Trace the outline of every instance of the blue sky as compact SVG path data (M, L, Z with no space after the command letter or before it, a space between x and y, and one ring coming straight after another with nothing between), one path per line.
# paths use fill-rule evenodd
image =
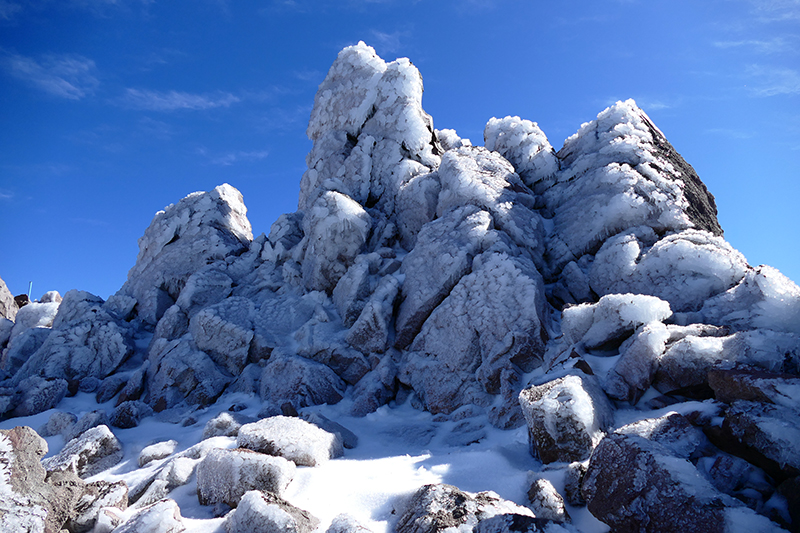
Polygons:
M555 147L617 99L635 98L715 194L726 238L754 264L769 264L800 281L800 180L800 0L641 0L540 2L516 0L344 0L334 1L161 0L0 0L0 274L15 295L26 291L32 280L34 298L49 290L84 289L106 298L121 286L137 255L137 242L156 211L192 192L228 182L243 192L255 234L266 232L280 213L296 210L298 186L310 145L304 134L316 89L341 48L364 39L386 60L408 56L423 74L425 85L423 105L437 128L452 128L481 145L484 124L492 116L516 115L538 122Z

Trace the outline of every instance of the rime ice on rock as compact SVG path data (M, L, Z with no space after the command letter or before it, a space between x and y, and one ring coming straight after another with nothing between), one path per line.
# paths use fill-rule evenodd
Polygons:
M169 306L177 300L189 277L210 262L243 252L252 240L252 232L241 193L229 185L224 184L209 192L194 193L157 213L144 235L139 241L139 252L136 263L128 274L128 279L117 294L133 297L137 303L137 314L144 322L155 325Z
M559 168L559 163L554 150L544 133L536 123L516 117L508 116L502 119L492 118L487 123L484 132L485 147L489 150L496 151L509 161L529 188L540 191L549 186Z

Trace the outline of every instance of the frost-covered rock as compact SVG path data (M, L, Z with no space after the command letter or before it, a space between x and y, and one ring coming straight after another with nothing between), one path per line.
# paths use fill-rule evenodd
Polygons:
M42 465L49 471L62 470L73 470L82 478L91 476L115 465L123 458L122 444L107 426L101 425L85 431L81 436L69 441L59 453L42 461Z
M492 222L490 214L471 205L455 210L424 226L419 234L415 247L403 260L400 272L405 278L401 294L401 303L396 316L396 347L406 348L419 332L423 324L433 311L447 296L462 277L470 272L473 258L487 248L494 234L490 233Z
M307 406L338 403L343 397L346 386L345 382L327 366L322 364L302 357L273 353L262 373L260 387L260 395L262 399L278 406L288 403L292 404L296 409Z
M394 276L386 276L381 281L374 292L364 306L356 321L349 330L346 337L347 343L364 353L384 353L389 347L389 341L393 318L395 302L401 285Z
M699 313L707 323L729 326L736 331L760 328L800 335L800 289L797 285L774 268L763 265L755 269L749 270L739 284L720 294L706 301Z
M651 441L659 443L670 450L675 455L682 458L695 460L708 448L710 443L701 430L695 427L683 416L676 412L672 412L657 418L643 419L616 429L615 434L637 435Z
M394 529L399 533L433 533L449 531L471 531L480 521L494 516L512 513L533 516L530 510L501 498L496 494L489 491L472 494L460 490L451 484L424 485L402 504L402 508L398 510L399 517Z
M351 516L343 513L335 517L328 528L325 533L371 533L371 530L364 526Z
M232 413L227 411L221 411L218 415L207 422L203 431L203 439L219 436L230 436L234 437L238 435L239 430L243 424L252 422L253 420L242 416L236 413Z
M341 442L343 447L349 449L355 448L358 444L358 438L356 434L340 424L318 413L306 412L300 415L302 419L324 430L337 436Z
M565 506L563 498L558 492L550 481L544 478L533 479L527 493L530 506L534 514L538 518L547 519L562 522L569 522L570 518Z
M427 408L434 413L448 413L465 404L488 405L492 400L490 395L500 393L504 383L504 371L507 379L524 372L528 372L541 365L546 335L541 317L544 295L541 277L531 262L522 257L515 257L502 253L487 252L475 258L471 274L464 276L425 322L401 368L400 379L419 392Z
M613 294L602 297L596 304L583 304L565 309L562 314L562 332L566 341L570 343L582 342L589 349L598 348L628 336L638 327L653 322L660 322L670 317L672 313L668 303L655 297L638 294Z
M120 526L114 529L114 533L138 533L146 531L149 533L178 533L186 529L186 525L180 512L180 508L174 500L170 499L164 499L150 505L140 510Z
M5 282L0 277L0 318L4 318L13 322L19 309L14 299L14 297L9 290Z
M528 187L532 189L542 190L549 186L559 168L559 163L554 150L544 133L536 123L516 117L508 116L502 119L493 118L488 121L484 130L485 147L489 150L496 151L509 161Z
M554 229L548 244L548 254L551 258L550 270L557 273L566 264L598 249L608 237L638 226L646 226L659 233L694 228L720 235L722 231L717 221L714 199L692 169L674 149L643 111L631 100L617 103L600 113L596 120L584 124L576 134L567 139L563 148L557 153L562 168L554 184L543 193L547 213L551 213Z
M109 418L110 422L112 426L125 429L130 428L137 427L142 419L153 415L153 410L150 406L143 402L137 400L135 401L127 401L122 403L116 407Z
M211 451L200 463L197 468L197 492L200 503L206 505L222 502L235 508L246 492L253 490L282 494L294 476L295 464L281 457L260 453L247 449L218 449Z
M13 411L13 416L28 416L40 413L49 409L56 407L59 403L66 395L68 391L68 384L66 380L60 379L47 380L37 376L33 376L21 381L18 386L21 396Z
M689 335L671 344L660 358L654 384L657 389L665 393L681 388L707 384L708 372L717 365L725 365L731 367L736 364L748 364L773 372L785 372L797 374L800 367L800 337L792 334L776 332L762 329L736 333L732 335L722 337Z
M579 533L578 529L571 525L566 523L551 520L544 518L533 517L528 515L508 513L495 516L481 520L474 529L474 533Z
M620 357L609 372L603 385L604 390L611 398L627 401L635 404L650 387L658 369L659 359L664 352L670 336L668 328L660 322L654 322L645 326L635 334L632 340L622 352Z
M326 431L315 425L298 418L282 416L276 416L263 419L257 422L243 425L240 429L237 438L237 446L263 453L283 457L299 465L314 466L321 464L332 458L343 456L343 445L339 435Z
M687 230L666 236L658 240L650 229L638 228L608 239L597 253L589 271L590 284L593 291L599 295L623 292L630 292L653 295L669 302L674 311L696 311L701 308L706 300L726 291L740 282L749 269L745 257L721 238L705 231Z
M78 419L74 414L62 411L56 411L49 417L47 422L36 431L41 437L51 437L57 435L63 435L74 426Z
M780 531L778 527L767 519L744 507L740 502L717 491L695 468L690 462L674 455L666 447L638 436L615 434L603 439L593 454L581 488L593 515L619 532L654 532L695 531L720 532L731 531L731 525L740 520L747 520L757 531Z
M47 473L39 461L48 451L47 443L29 427L19 426L9 430L0 430L0 531L60 531L73 513L73 508L84 490L83 482L72 474L47 478Z
M246 493L241 499L237 508L229 514L225 521L225 529L227 533L311 533L319 524L319 520L307 512L292 505L273 493L254 490Z
M13 329L11 330L10 340L12 340L30 328L38 327L43 328L47 328L52 327L59 308L59 304L54 302L44 303L31 302L19 310L16 315Z
M721 447L736 443L751 451L749 459L775 477L795 476L800 474L800 422L797 413L775 405L740 400L734 403L725 413L721 434L724 444L717 441Z
M714 393L716 399L729 404L739 400L755 401L776 404L794 411L800 415L800 377L788 374L769 372L755 368L742 366L734 369L715 368L708 372L708 382Z
M531 454L546 463L557 461L570 463L587 459L613 421L613 408L603 392L594 376L588 376L576 371L576 373L525 389L518 396L528 427Z
M89 429L102 425L109 426L111 425L108 415L104 410L94 410L82 415L78 421L65 432L64 437L66 443L80 436Z
M150 362L147 383L148 392L144 401L152 406L155 411L159 412L167 408L173 407L184 401L191 405L208 405L217 399L233 379L219 368L207 354L197 349L190 337L186 336L179 339L168 341L161 339L156 340L151 347L148 358Z
M29 328L9 342L6 350L2 351L2 358L0 358L0 368L12 376L16 374L19 370L31 356L39 350L51 333L52 329L41 327Z
M136 313L145 322L154 326L165 312L179 297L190 276L208 264L242 252L247 248L252 240L252 232L241 193L230 185L224 184L209 192L200 192L191 194L179 202L158 212L139 241L139 252L136 263L128 274L128 279L117 294L134 298L137 303Z
M66 525L68 530L72 533L86 533L92 531L104 508L114 508L124 511L128 506L128 489L126 483L122 481L111 483L104 481L96 481L86 484L83 494L75 505L73 515Z
M165 458L173 454L178 443L174 440L168 440L149 445L142 449L138 456L137 462L140 468L153 461Z
M328 191L323 194L309 207L303 220L303 230L308 240L303 265L303 278L305 285L309 290L332 291L336 284L361 251L368 237L372 224L371 218L360 204L347 196L338 192Z
M113 315L104 309L102 299L84 291L71 290L67 292L60 304L41 304L58 306L58 312L52 324L52 331L43 344L22 366L15 376L15 380L19 381L29 376L38 375L48 378L78 380L88 377L104 378L116 370L133 353L133 343L130 330Z
M216 364L226 369L233 375L238 375L247 363L251 344L254 335L252 318L255 312L255 306L249 299L238 297L232 297L224 300L220 303L207 307L193 316L188 327L197 348L208 354Z

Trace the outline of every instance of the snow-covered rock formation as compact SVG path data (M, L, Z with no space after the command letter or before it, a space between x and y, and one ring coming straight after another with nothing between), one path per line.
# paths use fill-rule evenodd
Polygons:
M129 497L137 515L97 509L91 521L129 528L162 520L183 528L178 507L160 500L195 477L200 502L221 513L238 505L223 526L232 532L272 522L307 531L320 521L281 498L298 464L320 469L358 442L347 430L309 410L318 405L342 402L355 417L406 402L456 425L449 442L468 444L486 436L483 420L503 429L527 427L532 455L565 473L568 505L587 503L590 513L618 531L733 530L746 522L763 531L778 527L764 516L798 527L773 499L777 485L798 482L800 450L790 436L800 435L800 408L794 399L800 367L800 288L772 267L753 267L723 239L713 196L644 112L630 99L607 108L555 150L537 124L517 117L493 118L486 124L484 148L462 139L452 130L436 130L422 107L422 76L407 58L386 63L362 43L342 50L318 90L307 132L313 144L300 185L298 211L280 216L267 235L253 237L241 194L229 184L191 195L157 213L139 242L140 253L121 290L106 301L81 291L69 291L62 300L28 304L16 313L4 297L0 325L0 366L8 378L0 383L0 417L29 415L55 407L66 395L95 392L98 402L116 401L110 412L51 418L47 432L75 438L44 466L90 476L118 462L123 454L111 428L131 428L152 416L189 426L224 394L241 393L260 403L259 421L226 413L208 422L202 443L177 453L174 440L149 450ZM527 503L548 507L538 519L527 509L484 493L470 495L447 485L428 485L397 505L400 531L522 531L576 531L553 483L537 476ZM723 482L717 463L764 474L765 484L753 484L754 474ZM330 530L363 531L357 522L340 519ZM43 521L47 508L31 503L30 520ZM672 404L682 415L646 414ZM647 420L631 424L635 407Z

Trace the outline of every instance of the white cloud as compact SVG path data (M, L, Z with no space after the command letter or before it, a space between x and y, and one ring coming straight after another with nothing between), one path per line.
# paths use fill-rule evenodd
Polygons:
M4 189L0 189L0 200L9 200L13 198L14 194L10 191Z
M0 19L5 20L11 20L15 14L22 10L22 5L5 0L0 0Z
M3 66L9 74L37 88L53 95L69 99L77 100L92 94L99 84L96 74L96 67L94 61L85 57L77 55L48 55L39 60L17 54L7 54L2 59Z
M269 151L265 150L247 151L233 151L221 155L213 156L209 154L207 149L203 148L196 149L198 154L208 159L211 164L225 166L229 166L239 162L260 160L268 157Z
M769 22L774 21L793 21L800 20L800 0L749 0L760 20Z
M789 68L779 67L770 67L758 65L752 65L747 69L746 73L751 77L755 79L755 84L749 88L754 95L763 97L781 95L800 94L800 72Z
M719 41L712 43L715 47L724 49L733 48L745 48L760 53L764 53L771 54L788 52L792 53L798 51L797 42L790 42L793 40L782 37L776 37L768 40L749 39L732 41Z
M203 110L229 106L240 101L240 98L230 93L220 92L212 95L206 94L197 94L175 91L165 92L127 88L121 99L122 104L131 108L155 111L171 111L184 109L191 110Z
M373 40L374 46L379 49L383 53L393 53L398 51L401 47L404 39L409 36L409 32L405 31L397 31L392 33L388 33L372 30L371 33Z

